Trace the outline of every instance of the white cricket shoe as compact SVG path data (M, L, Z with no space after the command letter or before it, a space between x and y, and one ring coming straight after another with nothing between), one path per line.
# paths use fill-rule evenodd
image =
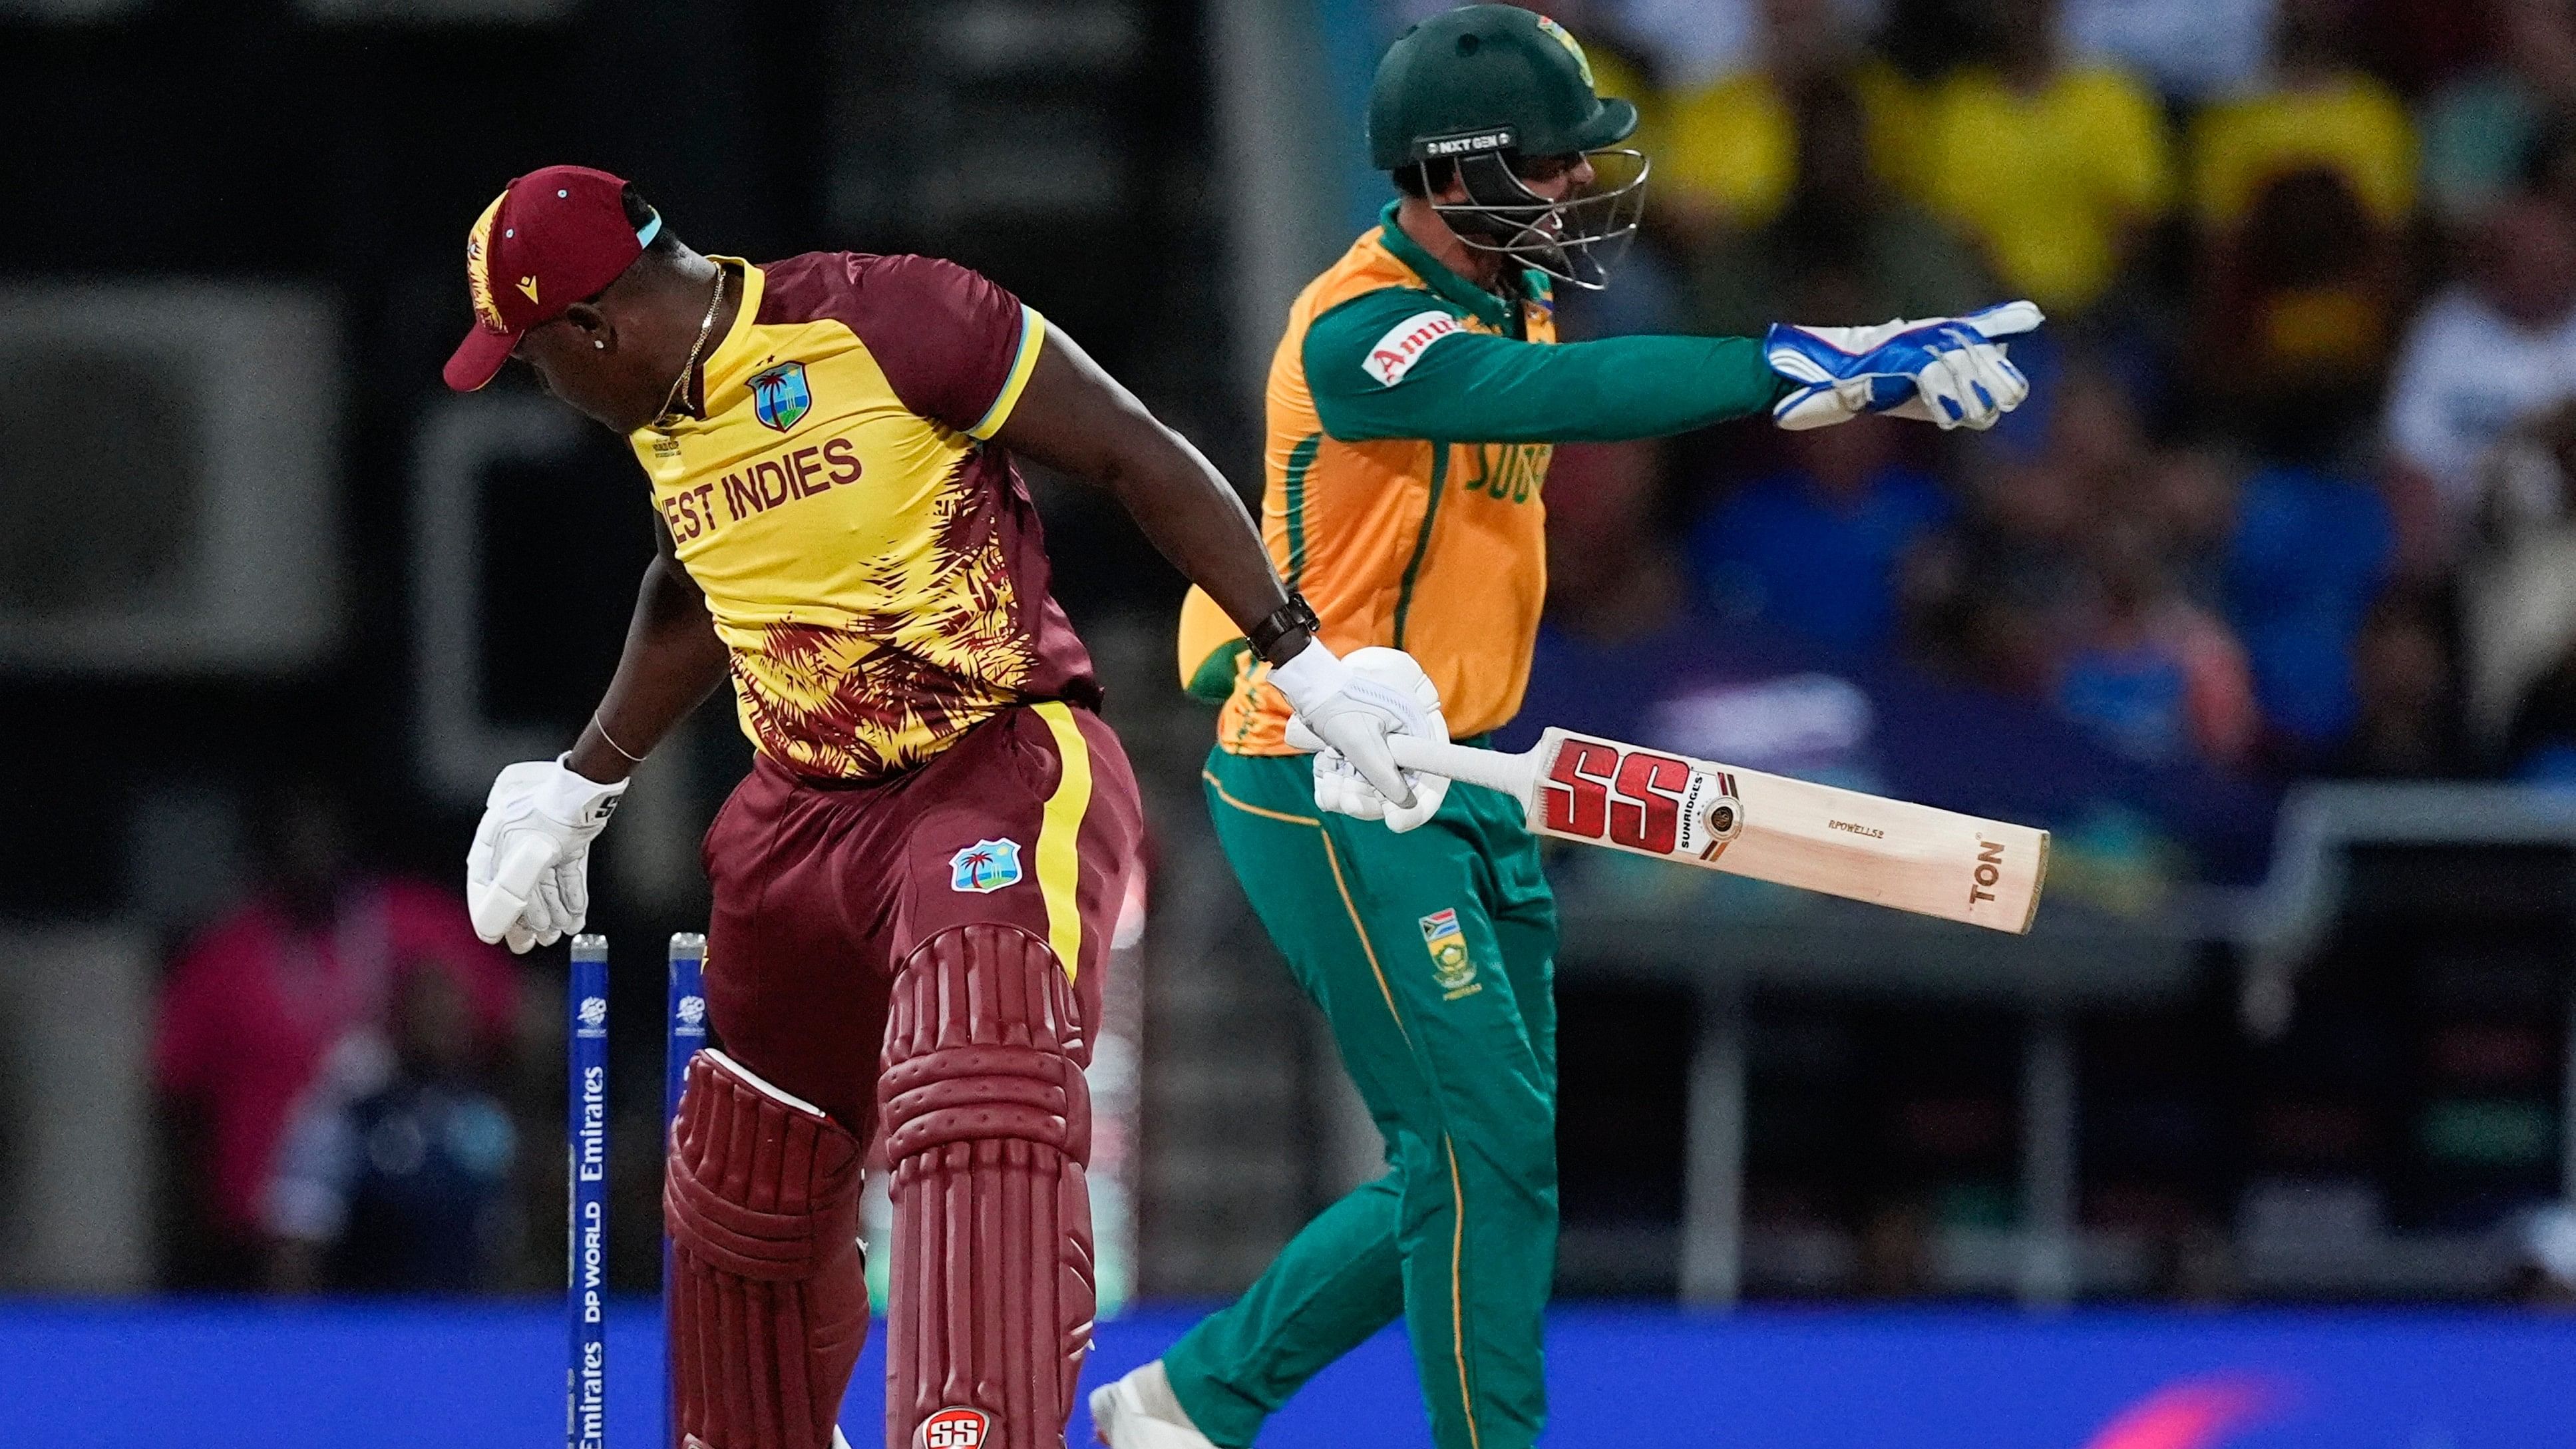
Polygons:
M1112 1449L1218 1449L1211 1440L1196 1428L1173 1394L1163 1365L1157 1359L1092 1392L1089 1403L1098 1439Z

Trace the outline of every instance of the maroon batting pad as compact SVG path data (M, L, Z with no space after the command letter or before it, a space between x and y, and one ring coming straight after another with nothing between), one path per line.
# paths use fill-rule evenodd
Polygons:
M664 1211L673 1240L673 1287L668 1299L677 1438L693 1434L712 1449L830 1449L837 1411L867 1333L869 1304L858 1238L862 1148L853 1136L812 1107L774 1090L718 1052L702 1051L690 1063L665 1178Z
M922 1449L914 1440L933 1432L946 1444L970 1435L980 1449L1058 1449L1089 1340L1095 1305L1091 1231L1084 1168L1089 1152L1089 1101L1081 1069L1089 1049L1072 982L1044 939L1015 925L969 924L937 933L908 956L894 984L879 1092L895 1217L888 1352L888 1449Z

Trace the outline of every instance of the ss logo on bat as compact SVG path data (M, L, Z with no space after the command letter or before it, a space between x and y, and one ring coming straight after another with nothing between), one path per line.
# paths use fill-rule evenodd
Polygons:
M1681 759L1640 750L1622 752L1598 742L1570 739L1557 751L1544 792L1544 821L1550 831L1658 854L1673 854L1679 841L1683 795L1691 780L1691 766Z

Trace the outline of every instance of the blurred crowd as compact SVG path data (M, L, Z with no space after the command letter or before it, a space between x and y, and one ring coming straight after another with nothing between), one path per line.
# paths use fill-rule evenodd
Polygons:
M553 1016L508 955L475 939L457 896L444 886L368 869L348 802L320 780L277 784L261 803L256 884L245 898L195 931L177 953L162 989L152 1048L170 1190L162 1275L175 1287L287 1291L466 1292L547 1282L526 1196L545 1157L521 1145L549 1140L561 1096L519 1070L543 1058Z
M1772 320L1858 325L2030 297L2050 322L2011 350L2036 384L2033 402L1990 434L1970 437L1870 423L1796 435L1738 428L1659 449L1563 458L1550 498L1563 523L1555 623L1595 634L1681 606L2033 701L2134 762L2197 765L2269 782L2304 776L2576 778L2576 119L2576 5L2559 0L1561 0L1547 7L1586 40L1602 92L1638 98L1653 169L1647 231L1603 293L1565 301L1570 335L1662 330L1757 335ZM1644 506L1586 497L1589 482L1651 471Z

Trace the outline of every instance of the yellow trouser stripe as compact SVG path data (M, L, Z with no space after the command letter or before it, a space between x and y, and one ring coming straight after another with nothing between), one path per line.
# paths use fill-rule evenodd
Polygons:
M1049 940L1070 981L1077 975L1082 941L1082 921L1078 905L1079 867L1078 836L1092 793L1092 770L1088 746L1068 704L1051 700L1034 706L1052 733L1061 761L1060 781L1045 803L1036 854L1038 879L1048 918Z
M1224 803L1237 810L1263 818L1321 829L1321 822L1318 818L1277 811L1250 804L1233 797L1213 773L1203 769L1202 778Z
M1452 1299L1453 1353L1457 1368L1463 1413L1470 1436L1471 1449L1481 1445L1464 1344L1462 1267L1464 1228L1463 1184L1458 1169L1454 1143L1444 1135L1443 1142L1453 1186Z

